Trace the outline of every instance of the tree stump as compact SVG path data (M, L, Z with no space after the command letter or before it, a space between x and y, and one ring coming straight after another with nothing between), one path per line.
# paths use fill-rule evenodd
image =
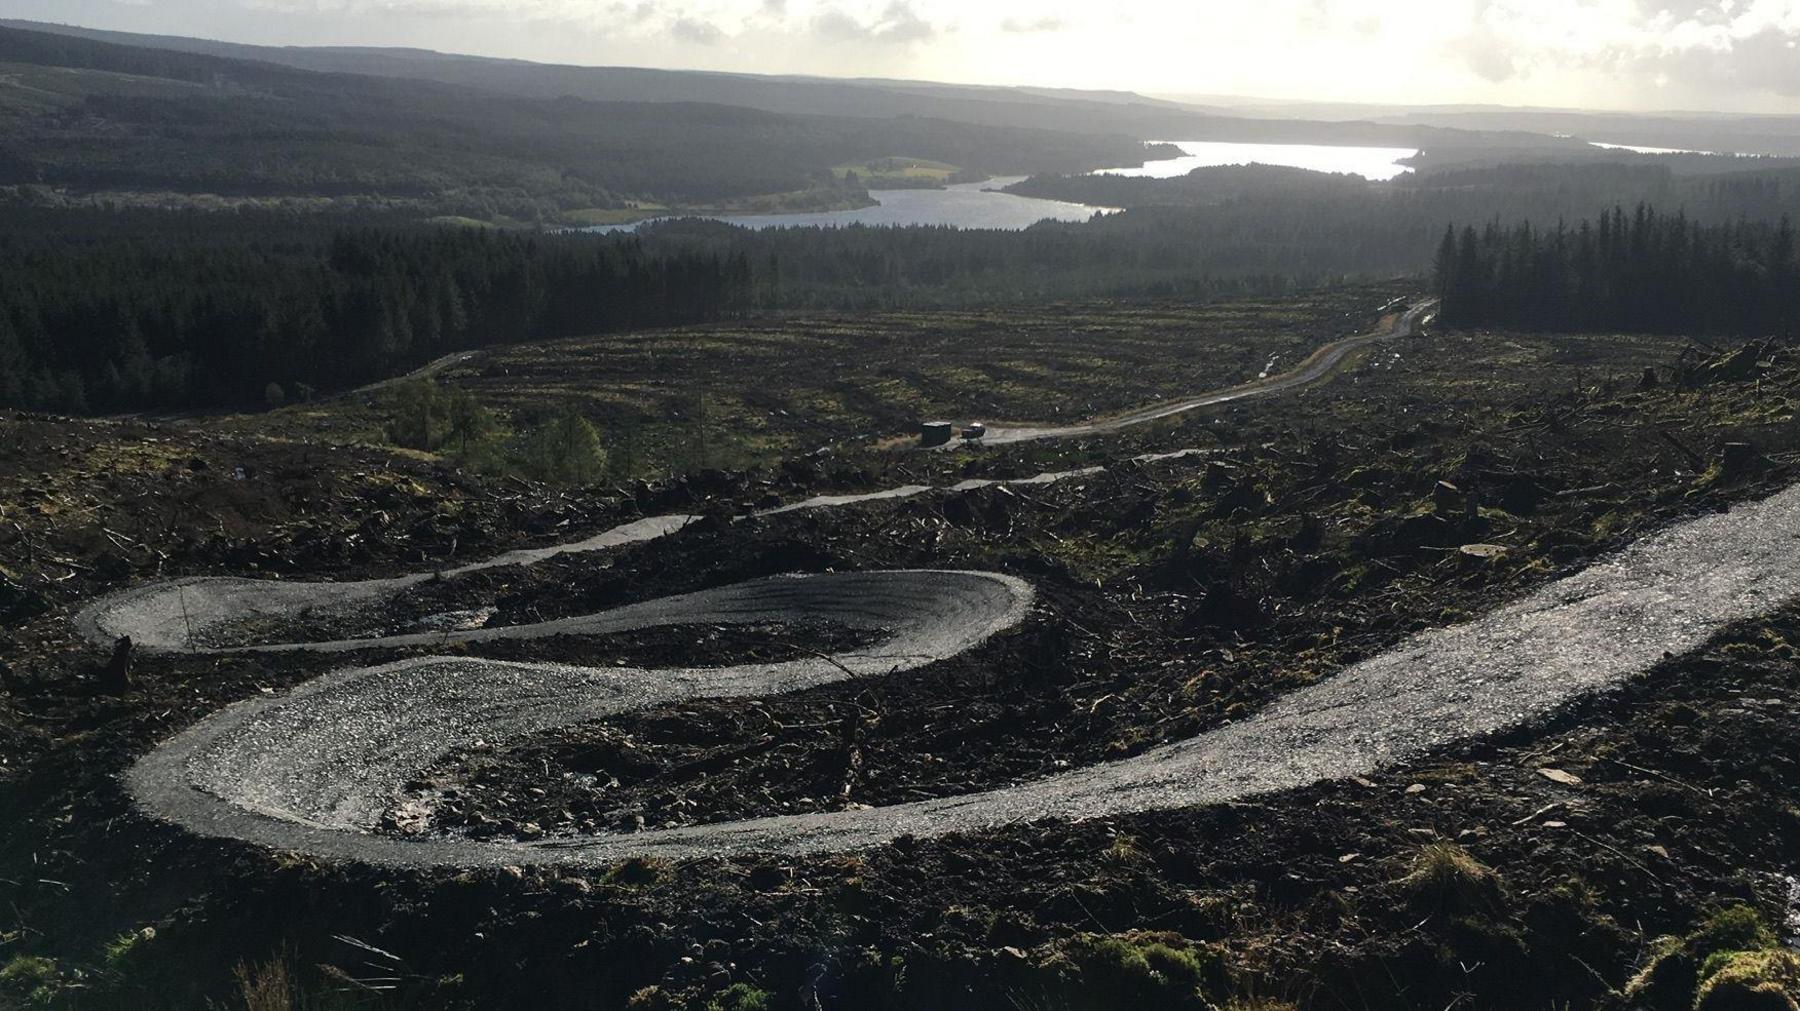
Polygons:
M109 694L119 695L125 693L131 689L131 666L134 648L130 636L122 636L116 642L112 657L101 673L101 688Z

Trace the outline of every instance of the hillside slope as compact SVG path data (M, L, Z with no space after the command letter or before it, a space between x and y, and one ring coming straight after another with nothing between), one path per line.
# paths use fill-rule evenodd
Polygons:
M863 196L830 176L832 165L899 154L935 160L980 172L1072 171L1143 160L1144 145L1121 135L1072 134L1025 128L992 128L914 117L882 119L783 114L741 107L696 103L599 102L573 98L529 98L432 81L296 69L271 63L102 42L0 27L0 152L0 185L36 184L85 192L168 192L249 197L369 197L416 200L445 212L541 214L584 208L625 208L634 200L692 206L788 193L797 206L826 206Z

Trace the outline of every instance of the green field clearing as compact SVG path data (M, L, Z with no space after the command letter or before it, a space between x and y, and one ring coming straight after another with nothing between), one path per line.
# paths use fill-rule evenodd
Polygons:
M896 156L869 160L865 162L834 166L831 171L839 179L847 178L852 171L864 181L906 180L912 181L925 180L946 181L960 170L958 166L926 159L900 157Z

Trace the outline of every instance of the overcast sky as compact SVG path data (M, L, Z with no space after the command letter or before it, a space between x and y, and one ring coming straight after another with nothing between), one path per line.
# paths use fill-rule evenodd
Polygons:
M403 45L558 62L839 75L912 77L938 80L1421 104L1466 102L1619 108L1800 112L1800 0L1202 0L1101 3L1054 0L0 0L0 14L98 27L266 43Z

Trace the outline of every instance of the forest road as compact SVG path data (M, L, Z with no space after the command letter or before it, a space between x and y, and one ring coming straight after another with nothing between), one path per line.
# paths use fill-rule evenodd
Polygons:
M1370 344L1414 335L1421 320L1435 309L1439 300L1427 299L1414 303L1389 326L1373 333L1353 335L1321 346L1293 369L1274 376L1173 401L1149 405L1120 414L1064 426L1017 423L988 424L981 445L1000 445L1037 440L1101 435L1163 419L1205 407L1287 391L1317 382L1333 373L1352 354Z

